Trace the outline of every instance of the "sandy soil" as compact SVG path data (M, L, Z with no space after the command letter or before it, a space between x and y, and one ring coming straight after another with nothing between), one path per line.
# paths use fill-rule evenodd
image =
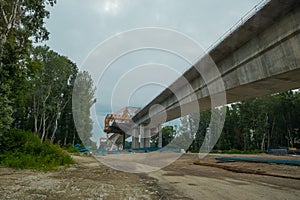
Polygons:
M272 175L258 175L243 173L238 173L215 167L202 166L192 164L198 159L198 154L184 154L181 158L172 164L158 171L147 174L134 174L117 171L110 168L102 164L92 157L84 156L74 156L77 163L69 168L45 173L29 170L15 170L8 168L0 168L0 199L91 199L111 199L115 200L122 199L195 199L282 199L300 199L300 179L300 166L295 166L252 163L242 163L238 162L228 163L216 163L214 158L225 155L209 155L199 162L246 169L266 171ZM288 177L296 177L296 179L277 177L275 175L284 175ZM268 155L255 155L255 157L268 157ZM240 155L229 155L232 156L242 156ZM285 159L285 157L275 157ZM300 159L299 157L290 159Z
M238 173L214 167L201 166L192 164L194 161L198 160L198 154L185 154L178 160L169 166L161 170L149 174L149 176L159 180L158 184L162 187L165 192L169 194L169 199L182 199L176 195L179 194L187 199L256 199L270 199L274 200L278 199L300 199L300 167L296 166L240 162L220 163L216 163L215 157L231 156L238 157L258 157L282 159L288 159L285 157L274 157L267 155L210 155L199 161L201 162L234 167L252 170L258 170L267 171L273 176L258 175L243 173ZM299 177L299 180L295 179L276 177L276 175L283 176L281 175ZM299 158L288 158L291 159L300 159Z

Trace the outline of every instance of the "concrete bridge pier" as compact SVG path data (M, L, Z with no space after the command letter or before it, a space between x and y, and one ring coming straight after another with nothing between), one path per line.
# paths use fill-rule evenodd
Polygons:
M158 125L158 136L159 134L158 141L158 148L162 148L162 129L161 125Z
M132 132L132 148L148 148L150 147L151 133L159 134L158 135L158 147L161 148L162 148L162 129L161 125L159 125L155 128L147 128L142 125L140 125L140 126L133 129ZM140 143L139 140L139 138L140 139ZM140 135L140 138L139 137Z
M132 131L132 148L139 148L140 147L139 142L139 136L140 132L139 134L139 128L134 128Z
M145 131L143 126L141 124L140 129L140 137L141 135L140 140L140 148L145 148L145 144L144 146L145 142Z
M150 137L151 137L150 133L150 129L149 128L145 128L142 124L140 127L141 142L140 140L140 148L146 148L150 147Z
M145 148L149 148L150 146L151 133L151 129L147 128L145 128L144 131L145 135L144 142L144 146Z

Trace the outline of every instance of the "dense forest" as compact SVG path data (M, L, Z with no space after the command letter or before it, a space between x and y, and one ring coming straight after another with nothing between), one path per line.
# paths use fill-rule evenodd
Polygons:
M6 132L17 130L29 131L39 137L41 141L50 141L51 143L70 144L81 143L74 124L72 108L72 95L74 84L88 85L93 87L90 75L86 72L80 72L74 62L45 46L38 46L49 38L49 34L44 25L44 20L51 14L47 11L46 6L54 6L55 0L16 1L6 0L1 0L0 27L0 110L0 135ZM86 89L89 93L85 95L86 101L92 103L85 107L76 111L76 114L89 117L89 109L92 105L94 101L94 89ZM91 127L91 120L87 120L88 125L85 127ZM91 136L91 128L87 132L87 137Z
M300 90L295 90L247 100L219 108L217 109L226 109L226 112L219 112L215 109L216 113L222 114L226 113L224 125L219 138L212 149L218 152L229 150L234 150L231 152L266 152L268 148L291 147L300 148ZM163 142L163 146L172 147L183 148L193 152L199 152L206 139L209 134L209 127L214 126L214 122L211 123L212 110L205 110L197 114L192 114L181 118L179 126L166 126L162 128ZM158 136L156 135L151 138L151 144L153 148L158 145ZM179 144L179 142L186 144Z
M280 147L300 147L300 91L295 90L252 99L233 104L226 106L227 111L224 126L218 142L214 147L215 150L226 150L235 149L245 151L252 151L256 150L265 151L269 148ZM181 121L179 132L184 132L184 127L196 127L195 123L199 123L199 129L193 132L194 140L189 149L191 151L199 151L207 133L210 121L211 111L207 110L200 113L200 121L193 120L193 115L186 116Z

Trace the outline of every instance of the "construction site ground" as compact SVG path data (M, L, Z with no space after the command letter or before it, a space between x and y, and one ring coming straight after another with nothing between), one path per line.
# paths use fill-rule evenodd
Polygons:
M273 156L264 154L254 155L230 155L210 154L195 164L193 163L198 160L198 154L185 154L172 164L160 170L146 174L134 174L117 171L104 165L91 156L73 156L77 163L68 168L49 172L43 172L28 170L18 170L2 167L0 169L0 199L76 199L109 199L114 200L131 199L223 199L300 199L300 166L259 163L237 162L221 163L217 163L214 157L253 157L277 159L295 159L299 161L300 157L284 156Z

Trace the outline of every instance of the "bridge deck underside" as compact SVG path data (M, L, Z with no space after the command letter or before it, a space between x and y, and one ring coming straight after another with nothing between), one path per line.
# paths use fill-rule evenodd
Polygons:
M224 83L224 89L226 96L226 103L231 103L241 101L247 99L280 92L292 89L300 88L300 1L294 0L287 1L273 0L269 4L258 12L243 25L236 30L210 52L211 59L215 62ZM172 91L177 91L181 99L179 99L167 89L155 98L138 113L132 118L135 123L142 124L146 124L150 122L150 118L148 112L152 105L158 104L164 107L167 115L167 119L161 122L170 121L186 114L195 112L194 104L198 103L200 110L211 109L211 98L217 97L221 93L210 94L208 87L215 82L206 83L196 69L205 68L209 69L210 66L205 66L207 62L200 59L195 65L188 70L178 79L171 85ZM187 79L194 91L187 91L186 86L180 85L181 79ZM188 113L180 113L183 110ZM196 95L196 98L192 97Z

